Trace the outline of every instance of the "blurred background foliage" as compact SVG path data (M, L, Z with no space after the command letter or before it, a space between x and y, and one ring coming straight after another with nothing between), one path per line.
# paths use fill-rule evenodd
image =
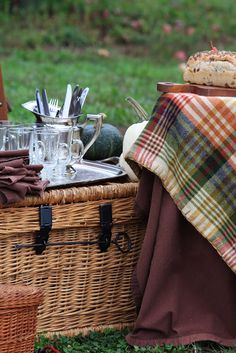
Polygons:
M166 81L181 82L183 66L189 55L200 50L208 50L211 42L220 49L236 51L236 0L91 0L0 0L0 61L3 70L6 93L12 107L11 121L33 120L32 114L22 109L21 104L34 98L35 88L47 88L49 97L57 97L62 105L67 83L78 84L83 87L89 86L91 90L86 103L85 112L106 112L108 122L124 126L128 125L136 119L131 113L125 98L131 94L150 114L157 96L156 81Z
M33 49L39 46L46 47L68 47L81 48L100 45L104 47L117 46L126 54L154 55L159 61L164 61L168 58L175 58L180 61L195 51L208 49L210 40L221 49L233 50L235 46L236 22L235 23L236 7L236 0L212 0L208 1L202 0L139 0L133 1L127 0L20 0L1 0L0 5L1 35L1 50L20 47Z

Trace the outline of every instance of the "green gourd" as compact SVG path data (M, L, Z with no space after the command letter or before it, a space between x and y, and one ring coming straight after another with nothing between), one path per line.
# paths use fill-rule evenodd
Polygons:
M123 137L121 133L118 128L108 123L104 123L101 128L100 134L94 143L89 149L86 153L84 157L85 159L94 160L100 160L108 158L114 156L118 156L121 154L122 150ZM84 127L84 128L81 134L81 139L85 146L89 141L90 141L95 131L94 125L88 125Z

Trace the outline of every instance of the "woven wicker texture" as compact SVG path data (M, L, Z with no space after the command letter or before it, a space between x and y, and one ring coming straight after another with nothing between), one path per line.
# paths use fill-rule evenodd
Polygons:
M30 284L42 289L44 293L44 303L39 307L38 322L38 332L57 333L72 335L82 332L86 333L89 329L98 330L107 327L122 327L132 325L135 319L135 310L131 290L131 278L134 267L137 261L144 233L144 226L134 215L134 202L137 189L137 183L112 183L103 185L86 187L51 190L45 193L42 198L30 197L15 206L0 209L0 282L23 283ZM49 238L49 242L96 241L100 232L99 206L108 202L112 204L113 219L112 236L113 241L117 233L126 231L132 242L132 250L126 254L120 252L113 243L106 252L102 253L97 245L68 245L48 247L41 255L36 255L35 250L31 248L16 250L15 244L33 244L35 235L35 230L39 230L39 204L52 204L53 224ZM127 243L123 239L119 244L125 247Z
M31 286L13 285L0 285L0 353L34 353L34 344L36 333L36 325L38 305L42 302L43 296L42 291Z

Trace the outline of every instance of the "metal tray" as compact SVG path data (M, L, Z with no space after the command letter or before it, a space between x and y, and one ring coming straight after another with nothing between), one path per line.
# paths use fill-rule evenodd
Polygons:
M82 162L77 164L73 165L76 171L75 173L59 179L56 178L50 181L50 183L47 187L47 189L53 188L74 186L85 185L93 184L94 183L107 181L122 177L127 175L125 171L119 167L115 165L113 165L106 163L94 161L83 160Z

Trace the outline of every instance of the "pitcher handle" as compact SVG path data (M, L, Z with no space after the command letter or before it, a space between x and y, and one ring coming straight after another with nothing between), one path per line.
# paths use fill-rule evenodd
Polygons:
M75 126L73 129L73 135L71 145L71 160L70 164L72 165L72 164L76 163L81 160L84 154L84 145L81 140L80 136L81 130L81 126ZM76 136L76 134L79 134L79 138L73 136Z
M99 114L87 114L85 121L84 126L90 121L94 121L95 132L91 139L84 148L84 149L81 159L85 155L88 150L93 144L96 140L100 133L104 117L105 117L105 114L101 113Z

